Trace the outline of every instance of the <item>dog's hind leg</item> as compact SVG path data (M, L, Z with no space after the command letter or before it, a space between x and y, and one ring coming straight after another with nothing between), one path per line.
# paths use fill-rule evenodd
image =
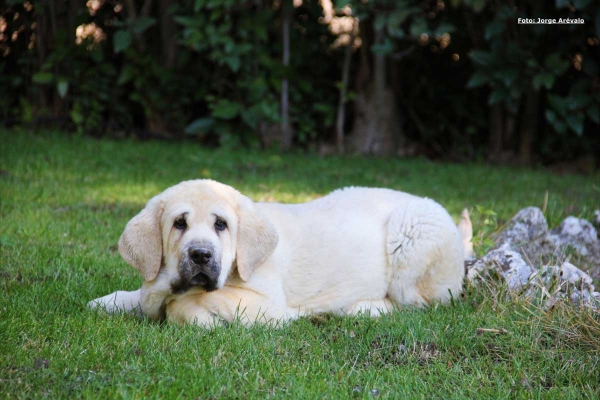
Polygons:
M429 199L419 199L404 207L398 208L391 213L387 226L387 253L391 271L388 297L397 305L411 305L420 306L437 301L444 302L461 292L464 273L464 251L460 235L453 220L443 207Z

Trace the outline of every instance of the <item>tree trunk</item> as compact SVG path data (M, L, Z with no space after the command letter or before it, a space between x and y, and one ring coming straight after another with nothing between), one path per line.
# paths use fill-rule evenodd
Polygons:
M126 9L128 19L133 23L137 20L138 16L138 12L136 7L135 0L125 0ZM146 49L146 42L143 33L134 33L135 43L139 51L143 53ZM153 0L145 0L140 11L142 16L146 17L149 16L152 9Z
M63 30L66 25L64 20L65 12L65 6L64 2L51 0L48 3L50 4L53 36L54 47L56 48L60 46L58 42L59 40L59 26ZM56 85L54 85L51 90L53 102L53 114L56 119L60 118L64 115L67 115L66 105L62 98L58 95ZM57 63L53 64L53 72L55 77L61 76L64 66Z
M528 91L526 96L525 109L522 116L520 132L519 158L519 162L524 165L528 165L531 164L532 158L532 143L538 128L538 115L539 93L533 89L531 87Z
M44 10L44 5L41 3L35 7L35 14L36 26L35 30L36 36L36 43L35 47L38 55L37 66L38 70L45 63L48 51L47 46L47 40L50 35L48 27L49 24L47 15L47 10ZM49 102L47 88L43 86L39 85L35 88L37 93L36 100L36 105L39 110L47 110Z
M379 112L384 105L385 83L385 75L386 71L385 64L385 56L381 54L376 54L373 58L373 77L374 81L373 92L374 117L378 117ZM373 152L377 137L380 132L380 125L376 122L382 122L377 118L376 118L372 127L374 127L367 132L363 144L362 151L365 155ZM378 45L382 43L384 38L384 34L383 27L375 28L374 44Z
M77 18L81 9L86 3L82 0L69 0L68 19L68 29L69 29L67 37L69 44L73 46L75 45L75 36L77 25Z
M176 28L171 16L168 12L168 10L172 3L172 0L159 0L160 28L163 61L163 65L168 68L174 68L177 57L177 51L178 49L176 39Z
M370 75L369 56L371 47L365 34L368 27L375 24L366 24L360 30L362 35L361 64L358 75L357 96L354 104L355 112L354 128L352 134L352 140L355 148L362 154L383 155L392 155L395 151L395 137L402 135L400 122L397 117L396 103L393 91L387 87L386 68L386 55L376 53L373 57L373 73ZM385 38L383 28L379 28L374 30L374 44L381 44Z
M488 159L493 162L501 161L501 156L503 145L504 123L504 114L502 104L495 104L490 107L489 124Z
M56 4L55 0L48 0L47 3L49 7L50 21L51 30L53 39L56 40L57 34L57 19Z
M290 50L290 41L289 37L290 33L290 22L293 10L293 0L283 0L281 5L282 11L282 37L283 53L282 62L284 67L286 76L285 75L282 81L281 104L281 150L289 150L292 145L292 133L289 121L289 93L287 73L287 67L289 66Z
M353 22L353 26L351 31L348 45L346 47L344 57L342 72L342 78L340 90L340 97L338 106L336 126L336 146L337 152L341 154L344 153L344 133L345 117L346 99L352 53L355 36L355 32L357 27L357 19L355 18Z

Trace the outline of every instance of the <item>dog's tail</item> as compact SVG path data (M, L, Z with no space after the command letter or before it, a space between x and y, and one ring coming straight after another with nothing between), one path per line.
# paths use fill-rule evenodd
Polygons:
M473 235L473 231L472 224L470 219L468 210L465 208L461 214L461 218L458 224L458 229L460 233L463 243L464 249L465 259L470 259L474 257L473 245L472 241Z

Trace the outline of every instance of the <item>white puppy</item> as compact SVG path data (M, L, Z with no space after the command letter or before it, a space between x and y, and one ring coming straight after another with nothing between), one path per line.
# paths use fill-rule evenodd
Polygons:
M348 314L368 311L373 317L402 305L420 306L434 302L445 302L462 291L465 253L469 253L472 230L468 214L464 212L458 229L445 209L432 200L392 190L353 187L335 191L325 197L303 204L256 203L229 186L210 180L195 180L181 183L152 198L143 210L128 223L119 242L119 249L124 259L141 273L144 279L141 289L133 292L120 291L89 302L90 307L103 307L109 311L137 311L153 319L163 318L206 326L213 324L215 317L229 321L239 318L245 323L286 321L306 314L328 312Z

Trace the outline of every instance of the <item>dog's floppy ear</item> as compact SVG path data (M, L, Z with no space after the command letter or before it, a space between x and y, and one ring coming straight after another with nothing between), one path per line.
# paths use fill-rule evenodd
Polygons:
M253 202L248 198L242 195L239 201L238 215L239 221L237 239L236 260L238 272L242 280L247 281L250 277L257 266L261 265L272 254L276 247L279 239L278 233L268 218L256 209Z
M162 240L159 220L160 220L162 210L159 206L158 202L151 200L145 208L128 222L118 244L119 251L124 260L136 269L141 273L145 281L151 281L155 279L158 274L162 261Z

